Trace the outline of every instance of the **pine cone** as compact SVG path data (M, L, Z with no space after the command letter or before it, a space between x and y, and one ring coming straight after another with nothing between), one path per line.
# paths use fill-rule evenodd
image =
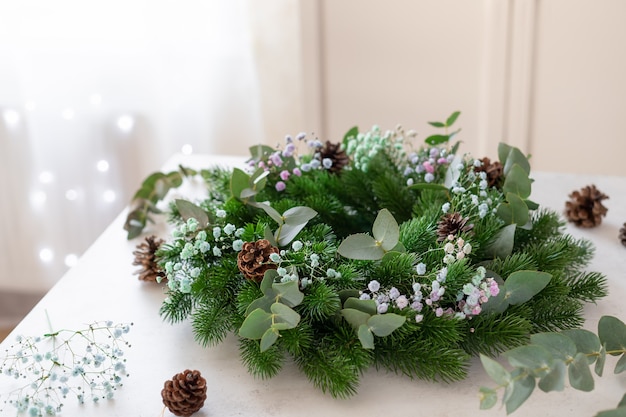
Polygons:
M345 166L349 164L350 160L348 156L345 151L341 149L341 144L335 144L327 140L324 146L320 151L320 155L323 161L326 157L332 161L332 164L329 170L332 173L339 173Z
M174 375L172 379L165 382L161 394L164 404L174 415L188 417L202 408L206 399L206 381L197 370L185 370L184 372Z
M493 187L500 188L501 186L503 175L503 168L502 164L498 161L491 162L491 160L487 157L481 158L482 166L475 168L475 172L486 172L487 176L488 187Z
M449 235L456 236L464 232L468 232L472 230L474 225L472 224L467 224L470 218L463 218L459 212L445 214L438 223L437 232L438 237L437 241L441 242L447 239Z
M135 272L140 280L155 282L167 281L165 273L159 266L157 262L156 252L164 241L161 239L154 236L147 236L144 241L136 246L136 250L132 252L135 256L135 260L133 261L133 265L138 265L143 267Z
M265 272L270 269L277 269L277 265L270 263L270 255L273 253L279 253L278 248L272 246L270 242L264 238L255 242L248 242L244 243L242 249L239 254L237 262L239 270L243 273L246 278L258 282L262 281Z
M623 227L620 229L619 238L621 242L625 247L626 245L626 223L624 223Z
M602 200L610 198L597 189L594 184L573 192L569 196L571 200L566 202L566 207L565 214L568 220L577 226L585 228L590 228L600 225L608 210L602 203Z

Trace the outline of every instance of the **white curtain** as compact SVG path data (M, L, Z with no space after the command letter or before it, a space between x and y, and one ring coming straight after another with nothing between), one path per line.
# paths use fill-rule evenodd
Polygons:
M249 145L266 141L267 117L260 109L272 94L260 94L260 83L272 89L271 62L259 71L259 44L268 49L257 15L261 7L242 0L190 0L172 1L106 0L12 1L0 0L0 177L3 186L0 195L0 290L8 289L44 291L51 286L126 205L143 178L158 168L174 152L214 153L246 155ZM277 11L294 1L273 2ZM281 22L266 22L275 29ZM297 62L293 62L291 69L297 71Z

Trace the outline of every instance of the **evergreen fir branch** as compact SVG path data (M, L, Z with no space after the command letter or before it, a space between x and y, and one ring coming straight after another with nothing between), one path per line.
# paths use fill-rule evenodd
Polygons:
M593 255L593 247L590 242L584 239L576 239L569 235L563 235L549 241L536 243L528 245L525 249L528 254L536 261L538 270L549 272L555 270L577 271L589 263Z
M417 217L400 224L400 241L405 247L407 251L415 253L423 253L430 249L432 243L436 241L437 237L436 230L436 222L426 216L421 217Z
M199 299L203 300L207 298L221 299L225 302L232 301L237 289L242 282L242 278L239 272L236 261L234 257L223 256L220 263L216 265L211 265L207 268L203 269L201 276L197 278L192 287L193 292L198 295Z
M368 274L368 278L378 280L384 286L390 286L402 287L403 285L409 288L414 281L415 273L415 266L417 263L417 255L413 253L408 252L406 253L398 253L396 256L383 258L380 262L373 263L369 269Z
M194 311L192 315L192 324L195 340L203 346L213 346L222 342L229 332L233 330L233 326L230 318L232 315L231 311L235 308L229 303L221 303L211 300L210 301L199 305Z
M533 329L532 323L526 318L510 310L502 314L486 314L473 317L471 321L467 323L467 335L461 345L466 352L472 355L485 354L489 356L494 356L506 350L528 343L530 334ZM526 311L530 314L530 309Z
M581 301L567 296L559 297L536 297L527 303L531 308L533 313L531 319L533 326L533 332L546 332L557 331L581 327L584 323L583 314L583 306Z
M483 259L488 258L486 255L486 250L498 233L502 228L502 221L496 216L486 216L482 219L474 219L474 228L471 235L472 247L472 256L477 259Z
M308 317L313 320L321 321L335 315L341 307L340 299L337 293L323 282L316 281L309 287L307 287L306 296L299 308L300 315Z
M263 379L268 379L278 374L282 367L284 360L284 353L275 345L271 347L263 352L260 351L259 341L249 339L239 338L239 349L243 364L247 369L249 373L256 377Z
M264 296L258 284L249 280L245 280L241 285L237 294L236 302L237 306L237 310L240 315L244 316L247 309L250 304L255 300Z
M541 242L545 242L558 237L565 225L565 222L558 213L550 209L542 208L532 213L532 229L524 229L520 228L516 229L514 251L518 251L530 244L536 244Z
M457 346L463 339L462 333L465 329L463 324L458 320L453 320L447 317L436 317L432 311L428 310L423 310L424 318L419 327L419 332L415 333L417 338L427 343L441 347Z
M570 290L569 296L584 302L593 303L608 295L608 284L605 276L598 272L579 272L581 273L574 274L566 279Z
M163 319L172 323L183 321L191 314L194 306L194 301L192 295L188 293L184 293L177 291L168 291L166 300L161 306L159 312Z
M381 366L396 373L400 373L411 378L415 378L432 381L451 382L462 380L467 376L469 356L464 351L446 346L435 345L414 339L404 345L394 346L393 351L385 349L385 354L377 355L376 367Z
M412 191L407 189L406 183L403 181L403 177L399 176L395 173L387 171L374 177L372 184L372 191L376 197L380 208L387 208L392 214L399 224L411 218L412 212L412 207L415 201Z
M346 398L356 393L359 381L359 375L372 364L372 351L362 348L352 329L341 323L338 328L326 328L315 336L318 343L313 345L301 355L294 358L297 364L314 386L336 398Z
M532 256L524 252L518 252L510 255L503 259L499 258L496 258L488 264L487 268L497 274L504 279L505 279L514 272L522 270L537 270L537 263Z
M279 341L280 347L286 349L284 350L294 357L296 357L304 354L304 352L311 349L314 339L313 327L304 319L296 328L281 331Z

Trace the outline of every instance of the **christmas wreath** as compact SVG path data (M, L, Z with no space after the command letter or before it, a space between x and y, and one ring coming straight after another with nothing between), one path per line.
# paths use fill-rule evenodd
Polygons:
M197 342L207 346L222 342L230 332L236 334L242 361L252 375L266 379L277 374L288 357L320 389L335 397L348 397L357 391L360 374L373 365L415 378L451 382L466 377L471 355L493 355L528 343L532 334L578 328L583 324L583 305L606 296L606 280L601 274L584 270L594 251L589 241L565 234L562 216L531 201L531 184L529 160L519 149L500 143L497 161L462 154L453 139L459 131L450 131L459 114L455 112L444 122L429 122L442 133L427 137L422 146L415 145L417 135L400 127L388 132L375 127L365 133L352 128L339 143L324 142L300 133L276 148L262 145L250 148L249 170L214 167L199 171L181 167L177 171L150 175L136 194L125 226L131 238L140 235L160 200L188 176L202 175L209 195L201 201L177 199L169 204L169 221L173 227L172 237L164 243L152 239L141 256L143 278L167 281L167 296L160 311L163 318L174 323L190 318Z

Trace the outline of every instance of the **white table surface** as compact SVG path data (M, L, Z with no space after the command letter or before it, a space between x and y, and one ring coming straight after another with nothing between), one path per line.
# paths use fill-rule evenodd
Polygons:
M143 237L127 242L123 224L127 212L123 212L17 327L0 346L0 353L9 347L17 334L38 335L48 332L47 312L54 328L81 328L86 323L101 320L135 323L127 338L133 345L124 351L130 376L117 392L114 400L80 406L72 399L66 400L62 415L92 417L159 417L163 409L160 393L165 380L186 369L198 369L208 381L208 397L204 408L194 415L215 417L238 416L260 417L279 416L348 416L417 415L433 417L442 416L505 416L506 412L499 404L489 411L479 411L478 389L481 385L494 386L483 370L478 360L473 360L467 380L449 384L412 380L400 375L372 369L362 376L358 394L350 399L334 399L313 387L295 365L287 363L276 378L261 381L249 375L240 362L236 341L232 336L217 347L204 348L195 343L189 322L172 325L163 321L157 312L165 296L162 285L138 281L132 252ZM569 192L592 183L611 198L604 203L610 209L601 226L589 230L567 227L572 236L591 239L596 247L596 255L589 269L607 274L611 294L596 305L585 306L586 328L596 331L598 319L603 315L614 315L626 322L626 248L618 242L618 231L626 220L626 178L599 176L531 173L535 181L531 198L542 205L562 211ZM595 377L596 389L588 394L567 387L563 392L546 394L537 389L530 398L514 415L525 416L592 416L600 410L615 407L626 390L626 373L614 375L615 358L609 357L603 378ZM240 162L239 158L216 158L177 155L163 168L174 169L178 163L197 168L207 167L217 162L222 165ZM0 375L0 393L6 393L12 380ZM167 236L165 226L146 230ZM164 416L172 416L166 409Z

